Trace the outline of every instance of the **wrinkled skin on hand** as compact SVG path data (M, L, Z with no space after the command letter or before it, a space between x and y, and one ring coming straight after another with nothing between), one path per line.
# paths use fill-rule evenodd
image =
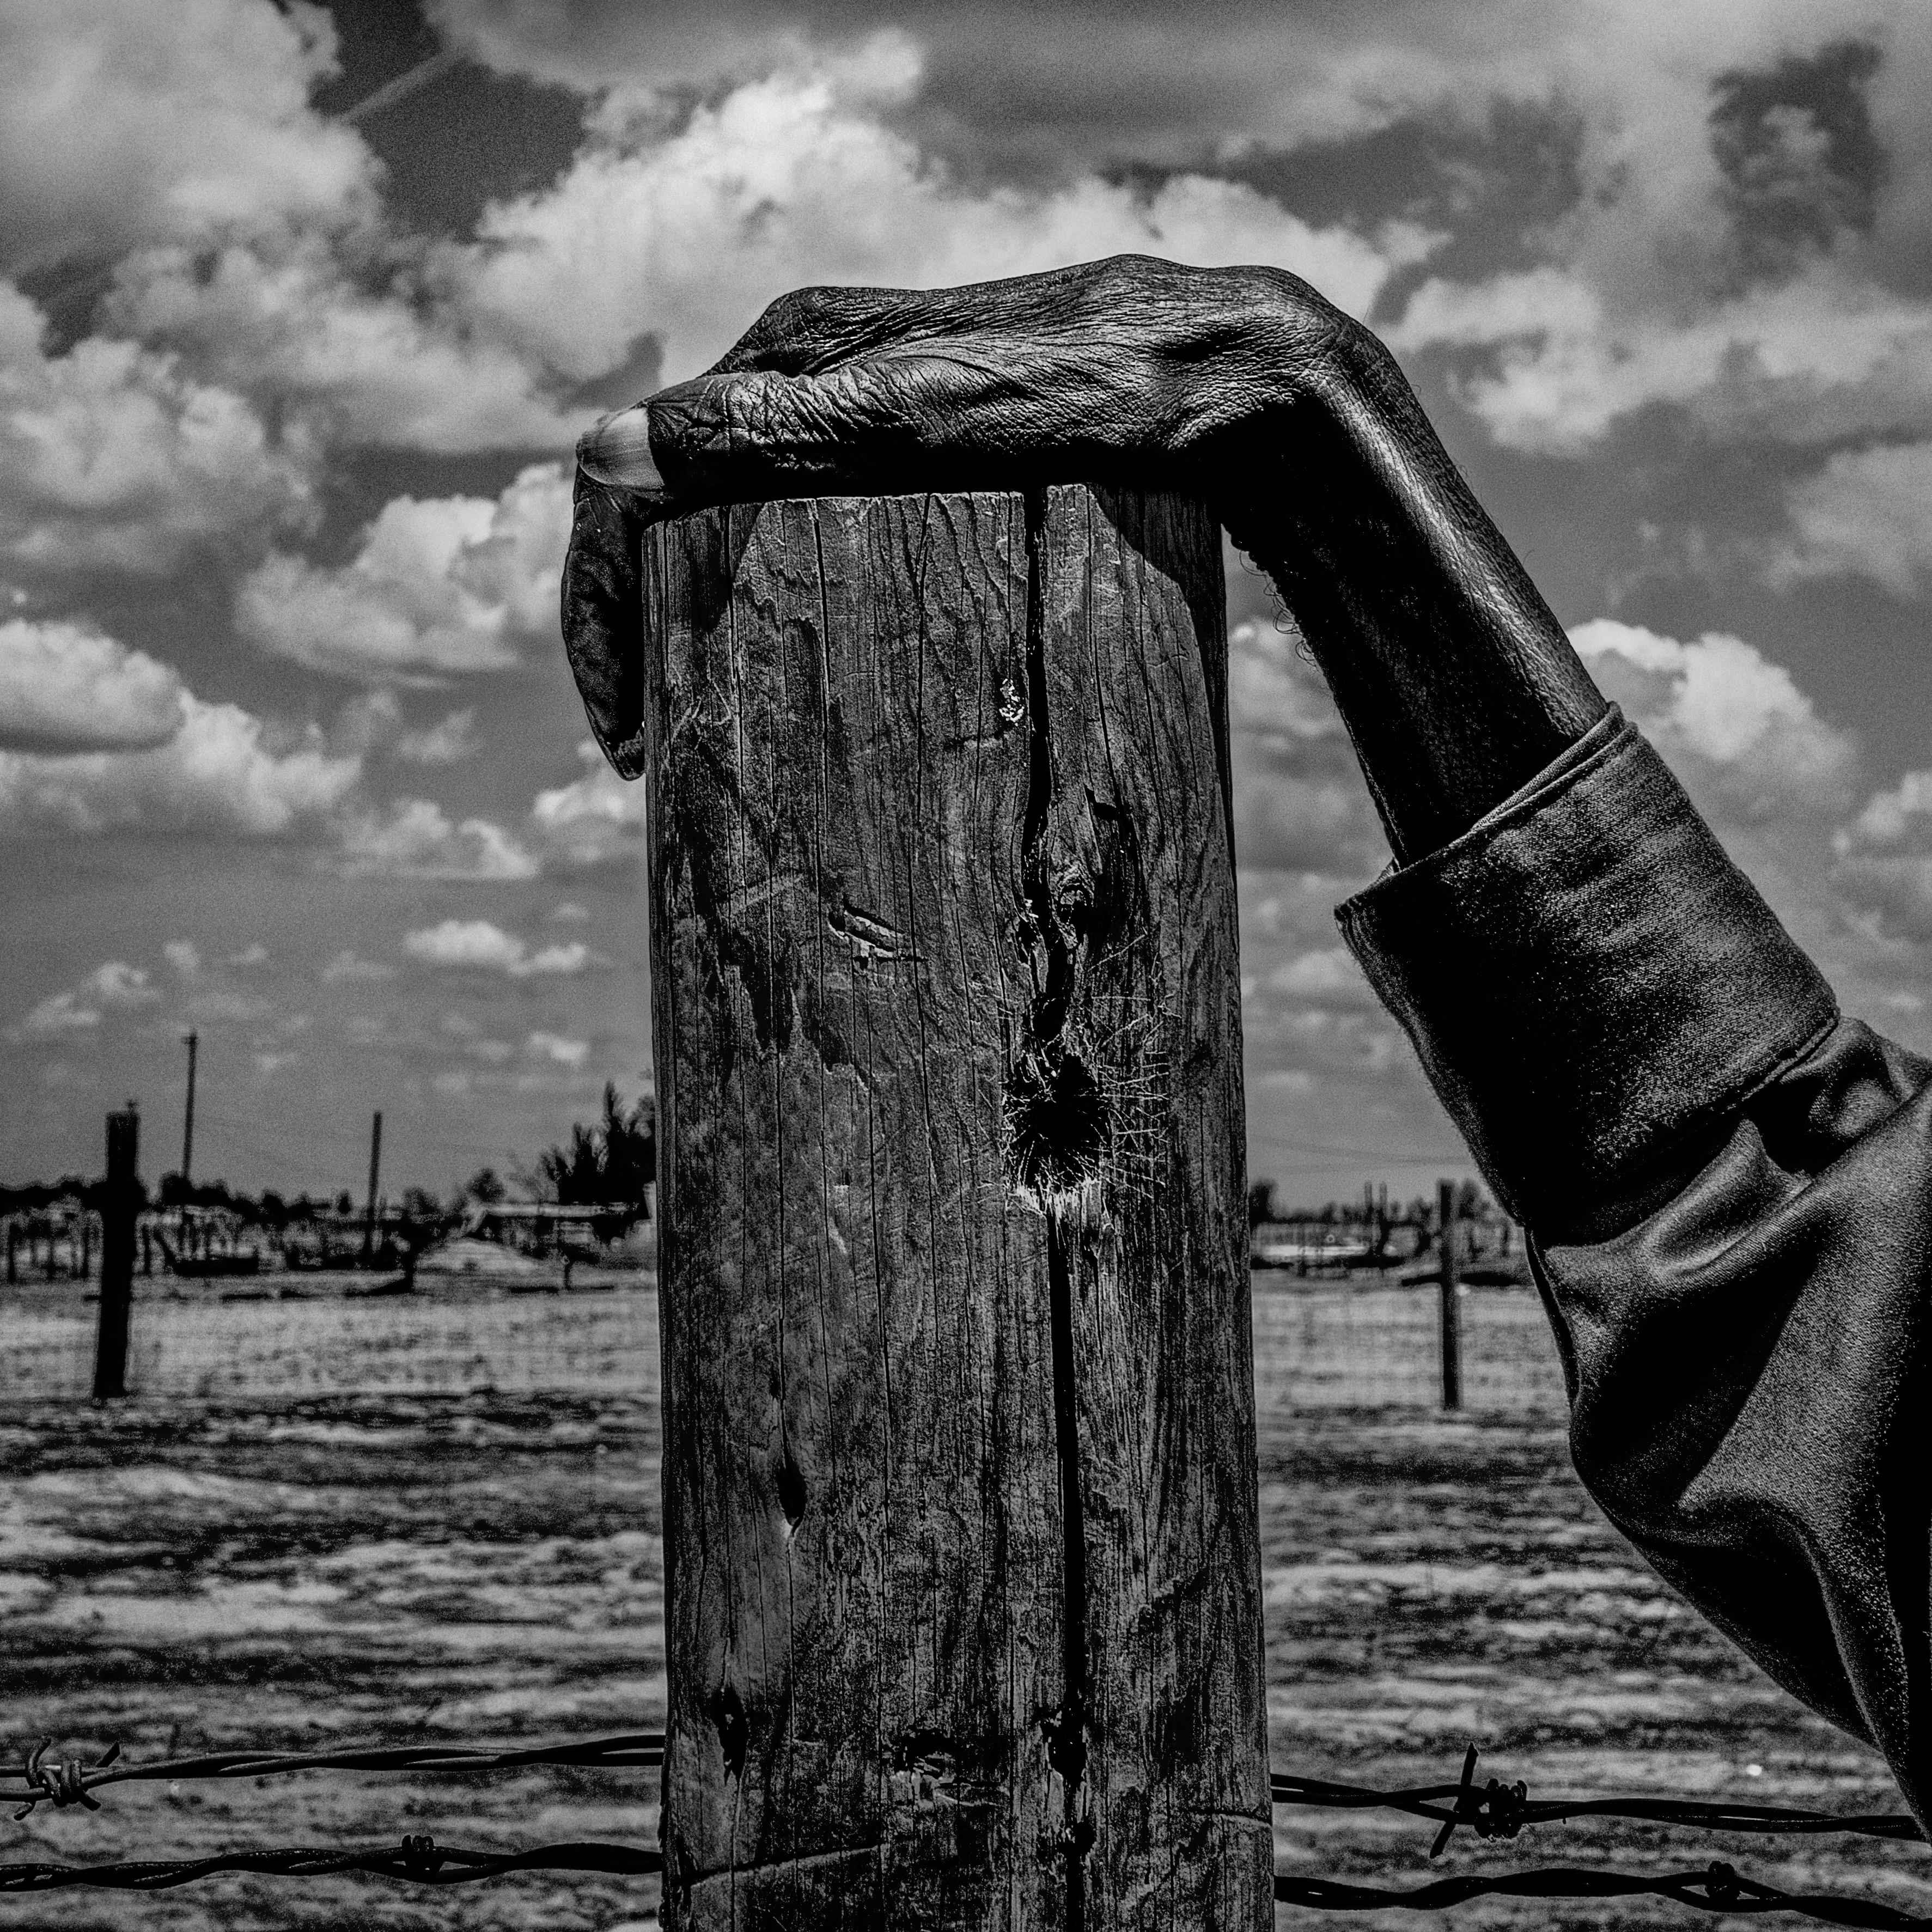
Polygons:
M820 494L1004 488L1059 480L1131 483L1197 493L1270 573L1335 688L1398 853L1451 836L1588 728L1603 704L1516 559L1463 484L1394 362L1376 339L1292 274L1263 267L1202 271L1145 257L1121 257L1036 275L940 291L810 289L781 298L712 369L598 424L579 443L575 520L563 584L563 633L594 729L620 771L640 769L643 693L638 553L648 522L710 503Z

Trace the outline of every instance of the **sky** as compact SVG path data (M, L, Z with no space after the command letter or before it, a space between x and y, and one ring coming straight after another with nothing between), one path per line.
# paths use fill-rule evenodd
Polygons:
M338 0L13 1L0 18L0 1180L100 1170L104 1112L138 1099L149 1177L178 1165L186 1031L200 1036L195 1176L286 1191L358 1185L378 1108L389 1179L446 1191L484 1163L513 1168L650 1073L644 795L598 763L563 661L556 615L573 441L598 415L703 368L778 293L812 281L939 286L1136 249L1200 264L1262 261L1296 270L1379 332L1604 687L1647 731L1852 1012L1913 1048L1932 1048L1932 10L1912 0L1216 0L880 6L861 0ZM1401 1036L1340 946L1331 910L1388 858L1337 718L1266 584L1229 554L1232 680L1251 1172L1310 1202L1381 1180L1404 1196L1470 1165Z

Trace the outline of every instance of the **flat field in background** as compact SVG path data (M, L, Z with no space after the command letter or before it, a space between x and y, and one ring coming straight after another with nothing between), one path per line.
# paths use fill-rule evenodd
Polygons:
M0 1752L53 1736L62 1752L118 1740L128 1754L655 1728L664 1713L656 1297L649 1277L579 1276L568 1296L446 1282L412 1297L350 1299L315 1276L209 1287L137 1282L129 1402L97 1411L88 1402L94 1310L74 1287L0 1292ZM1599 1517L1569 1472L1554 1356L1532 1294L1476 1289L1465 1294L1466 1411L1437 1414L1435 1291L1256 1275L1255 1316L1273 1760L1276 1769L1392 1784L1453 1778L1468 1740L1484 1748L1484 1775L1528 1778L1533 1796L1617 1791L1898 1809L1879 1760L1801 1711L1670 1596ZM655 1841L656 1775L534 1772L469 1778L303 1777L111 1792L106 1809L0 1821L0 1860L185 1856L222 1846L388 1842L426 1829L451 1844L507 1846L574 1837ZM1532 1862L1693 1868L1716 1856L1788 1886L1865 1891L1906 1909L1932 1912L1932 1852L1918 1845L1726 1838L1610 1824L1542 1830L1485 1845L1466 1833L1431 1868L1426 1826L1394 1815L1278 1809L1277 1859L1294 1869L1388 1885ZM148 1898L74 1892L0 1899L0 1927L610 1928L655 1923L655 1882L532 1876L435 1894L362 1882L224 1879ZM1698 1916L1659 1900L1573 1906L1531 1900L1471 1904L1448 1916L1279 1914L1285 1926L1689 1926Z

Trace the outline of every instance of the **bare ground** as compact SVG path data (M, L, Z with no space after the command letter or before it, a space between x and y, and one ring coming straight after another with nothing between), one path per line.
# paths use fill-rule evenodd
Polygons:
M233 1747L562 1735L658 1726L664 1712L654 1298L637 1281L560 1297L463 1286L398 1300L221 1300L210 1292L146 1292L136 1315L136 1399L103 1409L86 1402L92 1311L71 1292L20 1289L0 1306L0 1752L52 1736L62 1753L119 1743L132 1756ZM1568 1469L1556 1375L1533 1297L1479 1290L1464 1300L1469 1408L1446 1418L1436 1410L1433 1295L1261 1278L1255 1304L1274 1764L1280 1769L1387 1784L1452 1778L1471 1739L1496 1775L1528 1779L1532 1793L1639 1792L1889 1810L1899 1802L1876 1757L1802 1712L1673 1598L1598 1517ZM655 1774L538 1772L510 1777L323 1777L113 1790L106 1810L0 1822L0 1861L186 1855L236 1844L394 1843L406 1831L482 1847L578 1838L655 1841ZM1427 1827L1394 1814L1280 1809L1276 1822L1282 1868L1386 1885L1531 1862L1691 1868L1716 1856L1786 1886L1854 1890L1932 1912L1932 1856L1920 1845L1720 1838L1598 1822L1484 1844L1466 1833L1432 1867ZM372 1882L225 1879L146 1898L70 1892L0 1900L0 1926L613 1928L655 1922L652 1882L532 1876L433 1894ZM1576 1907L1526 1900L1459 1907L1457 1926L1684 1925L1694 1915L1664 1902ZM1414 1926L1412 1912L1342 1916L1282 1911L1280 1922Z

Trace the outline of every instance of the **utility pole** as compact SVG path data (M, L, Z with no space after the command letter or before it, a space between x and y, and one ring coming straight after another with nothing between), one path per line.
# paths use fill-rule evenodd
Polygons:
M184 1040L188 1050L188 1070L182 1157L180 1172L184 1191L191 1181L198 1035L192 1028Z
M380 1109L374 1114L368 1180L368 1189L363 1255L365 1262L371 1258L374 1252L382 1134L382 1115Z

